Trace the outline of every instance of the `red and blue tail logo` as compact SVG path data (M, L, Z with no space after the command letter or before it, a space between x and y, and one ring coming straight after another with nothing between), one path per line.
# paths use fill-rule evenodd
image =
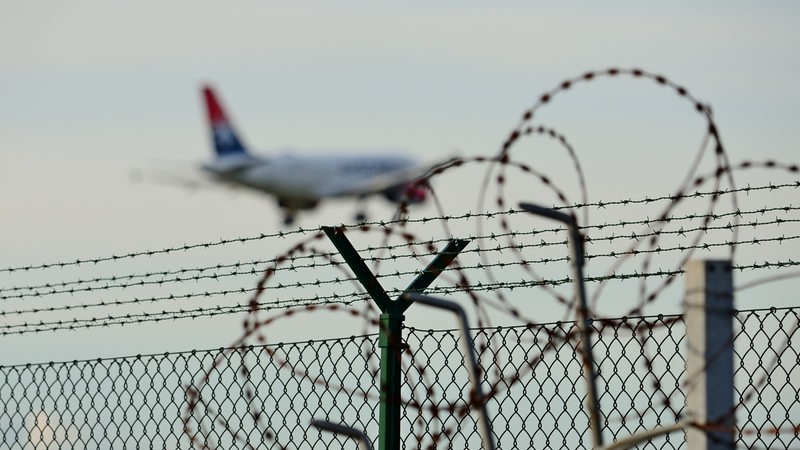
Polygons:
M240 154L246 154L246 149L242 144L219 102L210 86L204 86L202 89L208 115L208 120L212 134L215 150L218 156L226 156Z

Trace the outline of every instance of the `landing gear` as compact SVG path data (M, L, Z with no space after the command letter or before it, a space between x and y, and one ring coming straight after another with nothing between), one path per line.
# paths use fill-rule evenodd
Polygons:
M355 221L360 224L366 222L367 218L366 208L367 198L366 196L358 196L358 202L356 214L354 216Z
M317 205L316 201L310 201L302 202L295 199L291 199L280 197L278 197L278 206L280 206L283 211L283 225L287 227L294 224L294 222L297 217L297 210L304 209L312 208Z

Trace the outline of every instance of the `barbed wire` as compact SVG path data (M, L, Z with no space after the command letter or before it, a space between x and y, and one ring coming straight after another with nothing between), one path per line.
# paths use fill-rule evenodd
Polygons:
M172 283L197 282L204 279L217 281L223 278L245 275L259 275L265 266L276 261L271 259L174 270L66 281L55 283L0 288L0 300L19 299L61 294L68 294L148 286L163 286ZM584 241L588 244L605 241L646 239L654 236L677 235L682 236L697 231L729 230L735 227L760 227L800 222L800 219L787 219L776 217L774 220L712 226L700 226L675 230L657 231L595 237L587 234ZM365 258L371 262L432 256L436 253L416 254L397 254L398 250L407 249L407 244L378 247L368 247L364 250L369 253L386 250L391 256ZM514 239L561 232L554 228L522 232L516 231L479 236L471 235L467 239L478 241L495 240L509 237ZM715 214L710 215L713 220L729 217L745 218L751 215L763 215L770 212L797 212L800 207L785 206ZM584 231L613 229L639 225L649 226L662 220L643 219L581 227ZM276 271L284 270L317 269L321 263L315 261L313 255L296 255L289 266L276 268ZM514 241L513 247L517 250L566 245L566 240L548 241L542 240L536 243ZM465 250L464 253L482 253L501 252L512 249L512 245L497 245ZM544 264L569 260L567 256L559 258L524 259L517 262L521 265ZM327 280L317 280L305 283L295 283L296 287L352 281L356 278L344 279L338 278ZM755 244L774 241L793 240L793 236L781 236L740 242L740 244ZM692 214L679 217L671 217L668 222L674 223L703 219L707 217ZM616 252L612 251L607 253L587 253L586 260L622 256ZM653 252L657 253L689 249L681 246L644 251L633 250L634 254ZM379 278L415 274L415 271L404 271L391 274L376 274ZM426 245L442 244L446 239L426 241ZM462 268L471 269L494 266L479 264ZM718 243L704 245L703 249L727 245ZM299 260L312 260L307 264L295 264ZM333 257L334 253L321 253L327 258ZM0 316L16 312L0 311ZM344 264L335 260L332 264ZM119 306L119 301L111 303Z
M558 200L552 209L563 211L577 223L591 252L586 256L592 263L609 262L605 270L584 277L595 287L586 315L599 327L612 326L612 320L600 313L600 297L611 280L632 280L637 288L626 316L639 316L668 290L688 260L703 251L722 250L734 261L737 249L768 244L778 247L797 241L800 232L785 229L800 220L786 215L800 210L792 205L760 205L755 210L741 207L738 195L799 188L798 165L771 161L730 163L710 107L689 93L687 89L661 75L637 69L608 68L567 79L538 98L504 140L496 155L454 159L438 166L415 183L430 191L439 215L433 217L411 218L406 203L401 203L392 220L338 226L336 232L358 235L378 244L361 248L377 277L399 279L420 273L416 270L396 267L397 262L423 264L437 255L437 248L452 238L456 222L474 225L473 243L427 292L436 295L459 294L468 298L479 329L487 328L499 314L531 327L537 324L535 311L522 309L514 302L513 291L537 288L545 301L550 300L564 309L565 318L576 311L575 301L559 287L572 282L571 277L545 274L546 264L572 262L566 255L567 242L560 227L519 230L511 221L523 212L510 206L506 188L513 176L535 181ZM0 275L84 266L278 239L297 238L282 255L265 260L111 276L33 284L0 289L0 300L36 300L53 295L102 294L111 289L165 288L166 284L207 281L240 281L234 277L247 276L246 287L210 289L202 285L189 293L143 294L129 299L24 307L0 312L1 317L33 315L39 318L0 325L0 336L127 325L236 314L243 314L241 335L230 348L269 341L265 331L279 320L322 311L345 314L361 319L366 327L381 327L378 315L358 277L350 273L338 254L318 245L326 236L318 229L297 230L71 261L2 268ZM585 175L577 153L564 134L534 122L540 110L560 94L581 84L622 76L654 82L690 104L705 123L705 131L689 170L672 194L650 198L589 202ZM468 397L431 404L418 398L404 399L406 407L424 414L464 417L473 408L513 387L535 371L543 357L583 338L577 328L548 328L545 341L507 369L496 359L482 370L493 375L486 399ZM245 443L245 438L202 393L213 381L223 355L216 358L186 391L189 404L184 413L184 433L193 445L210 436L229 435L234 442ZM516 157L517 144L524 138L554 138L568 154L580 187L580 201L572 202L558 180ZM430 180L468 166L486 167L477 200L477 213L445 214ZM614 321L613 325L629 333L641 349L647 374L652 379L655 401L669 403L670 395L660 383L655 367L655 356L646 349L653 329L668 328L674 321L661 319L644 330ZM276 352L266 352L290 376L368 399L369 395L343 383L331 383ZM589 211L648 204L659 208L656 215L599 224L589 223ZM795 179L789 182L740 187L733 175L757 169L787 173ZM738 263L736 270L777 270L797 267L797 260L773 258L766 261ZM277 443L249 395L243 412L267 443ZM95 314L102 307L157 305L179 301L193 303L189 306L173 304L159 311ZM243 296L236 305L197 306L198 301L227 295ZM403 360L424 381L434 369L423 362ZM441 224L443 236L420 235L413 225ZM311 280L291 281L299 271L336 271ZM86 310L92 317L52 318L45 315ZM235 377L251 384L249 364L243 361ZM442 439L453 431L444 425L432 432L432 441ZM648 410L632 407L621 420L645 416ZM773 282L797 275L782 273L764 278L757 283ZM694 200L693 213L678 213L679 206ZM479 350L488 348L491 343L486 335L475 342ZM427 432L415 431L416 446L421 446ZM533 240L544 233L559 234L558 238ZM552 247L554 254L525 255L539 251ZM714 423L696 423L695 428L713 429ZM404 291L391 287L385 293L394 297ZM314 292L304 296L291 290L305 288ZM710 169L703 166L705 154L712 158ZM347 285L341 292L317 291ZM753 392L765 382L763 378L754 383ZM751 228L757 236L743 236ZM488 203L497 211L485 211ZM379 267L396 265L382 271Z
M586 204L586 183L574 149L560 132L531 123L537 111L552 101L553 97L577 85L599 79L623 76L654 81L657 85L669 88L678 96L687 100L707 123L706 132L690 169L674 193L666 198L666 205L658 215L650 230L635 235L629 247L612 255L619 255L608 269L607 275L619 273L623 263L636 256L644 255L639 273L649 273L654 256L669 251L678 251L678 262L667 272L676 272L697 252L716 247L726 248L733 259L736 248L745 245L756 245L768 242L782 243L793 240L797 236L739 238L741 209L736 194L730 196L730 222L721 227L711 223L719 218L717 210L721 195L713 194L709 197L703 213L699 213L701 226L674 231L675 235L691 234L686 243L673 246L662 245L661 241L670 230L666 230L679 204L691 198L690 191L711 184L710 192L729 190L736 192L753 192L751 188L737 188L733 173L756 168L779 169L796 175L798 166L771 161L731 164L722 142L710 107L689 93L687 89L658 74L652 74L639 69L612 68L602 71L594 71L566 80L541 96L535 104L524 112L519 123L504 141L499 153L492 157L466 158L444 164L429 173L418 185L430 187L429 179L469 164L484 163L488 165L481 188L477 208L481 212L493 180L497 192L494 198L495 209L507 209L504 187L508 178L507 169L512 168L535 180L553 194L562 205L570 205L566 194L552 179L528 165L511 158L511 150L522 137L544 134L559 140L572 158L583 193L582 204ZM489 321L485 305L491 300L475 290L474 286L497 285L498 279L492 265L482 259L481 276L487 280L476 283L460 268L456 285L466 288L480 327ZM548 345L516 366L513 373L501 376L500 382L505 386L517 384L522 373L530 373L544 354L554 350L554 343L579 340L576 332L548 333ZM648 288L641 277L637 296L639 300L630 313L635 315L661 295L676 277L661 275L662 282L653 289ZM241 342L251 339L261 342L267 340L261 328L275 319L259 316L260 309L253 308L250 319L245 322ZM480 406L476 399L470 398L457 407L449 401L425 409L435 416L441 414L463 416L472 406ZM188 426L198 404L203 404L201 392L202 385L209 382L216 363L209 368L199 385L189 392L193 406L187 409L184 423ZM507 246L520 261L525 259L511 235L511 226L505 217L499 219L500 232L506 236ZM510 315L527 323L534 323L509 303L508 298L495 289L494 301L505 308ZM250 305L258 305L260 296L267 292L267 283L276 273L276 268L269 268L257 283L258 290L250 300ZM730 238L709 243L703 239L711 229L731 232ZM212 429L199 421L189 436L194 443L197 436L206 436ZM281 361L294 375L314 382L313 378L286 359ZM711 153L715 167L707 174L701 174L701 162L705 153ZM530 280L544 279L531 266L520 264ZM549 291L557 302L565 305L568 311L573 307L566 297L554 291ZM413 398L403 400L406 407L422 410L424 405ZM401 222L395 226L401 230L387 229L387 235L404 233L405 224ZM229 429L228 423L221 416L215 432ZM448 429L444 426L433 436L434 441L448 435ZM607 283L600 283L593 298L595 304ZM375 318L364 312L352 310L353 315L363 314L365 319L375 323ZM492 384L488 398L496 395L499 384ZM568 212L574 219L581 208L572 208ZM598 317L594 306L586 313L591 317ZM423 434L414 434L418 445L422 444ZM486 236L479 221L477 235ZM398 214L405 215L408 209L402 204ZM668 396L658 387L657 393L668 400ZM416 367L421 375L426 373L426 367ZM411 245L413 237L405 233L406 241ZM450 236L450 228L445 221L443 227ZM294 250L284 254L288 259L295 254ZM486 347L487 342L478 343L479 350ZM259 417L253 416L256 426L260 426ZM694 424L698 427L708 427L714 424ZM351 392L344 385L336 388ZM647 238L636 238L648 232ZM773 225L781 225L780 221L774 220ZM504 372L497 365L498 373Z
M82 265L94 265L105 262L113 262L142 257L149 257L236 244L240 244L267 239L285 239L292 236L303 236L320 229L306 229L300 228L268 234L263 234L195 243L172 247L139 251L67 261L59 261L19 266L11 266L0 268L0 273L24 272L49 269L63 269L67 267ZM770 184L753 187L749 185L741 188L720 189L712 191L696 191L692 193L683 193L636 199L627 199L578 203L566 206L553 205L554 210L571 210L591 207L602 209L612 206L628 206L713 196L722 196L730 194L747 193L788 188L800 188L800 180L790 183ZM411 224L422 224L446 221L470 220L478 218L494 218L500 215L508 215L527 214L524 210L510 208L497 211L478 212L469 212L461 214L414 218L408 217L391 220L370 221L352 225L341 224L344 228L356 230L365 227L387 227ZM597 227L600 225L582 225L581 227ZM268 263L275 260L264 260ZM305 258L301 254L298 258Z
M128 325L246 313L252 310L269 311L299 307L338 304L348 306L358 302L368 301L369 297L363 292L348 293L274 299L268 303L250 303L224 306L220 305L153 312L134 313L33 322L0 325L0 335L10 335ZM240 289L211 291L156 297L109 301L96 303L37 308L22 310L0 311L0 316L48 313L66 311L84 311L88 309L143 304L190 299L194 300L233 295L252 295L257 289ZM477 282L469 286L435 286L429 289L429 293L435 295L451 295L455 293L507 291L546 286L553 287L572 284L572 278L567 276L556 279L525 280L485 283ZM626 272L607 275L584 277L587 283L680 276L685 270L659 270L650 272ZM784 260L731 266L733 270L741 271L777 268L788 268L800 266L800 261ZM335 284L358 281L353 277L320 281L318 285ZM394 297L404 293L402 289L388 289L387 293ZM481 270L487 268L481 265L462 267L462 270L474 269ZM414 275L418 273L409 271L397 275ZM284 285L275 285L273 289L283 289ZM496 267L505 266L501 262ZM317 282L308 284L317 286Z

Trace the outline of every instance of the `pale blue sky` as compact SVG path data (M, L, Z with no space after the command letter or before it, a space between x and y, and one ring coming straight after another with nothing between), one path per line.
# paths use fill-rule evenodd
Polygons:
M34 260L84 252L94 254L108 248L128 249L111 229L126 233L135 247L183 240L186 219L196 228L204 227L206 209L226 208L228 214L250 214L264 227L278 227L273 206L259 197L211 193L192 196L175 188L131 186L127 171L158 159L198 162L210 153L197 97L198 83L209 80L218 86L250 145L266 150L289 147L320 149L403 148L433 160L459 151L466 155L493 153L521 112L541 93L564 78L610 66L637 66L667 75L713 106L733 159L761 154L787 159L795 156L800 133L794 123L800 112L796 74L800 72L800 33L797 29L800 7L797 3L685 2L646 5L623 2L546 5L535 2L512 2L499 5L474 2L384 5L369 2L292 4L244 2L233 5L211 2L74 2L43 5L5 1L0 26L0 152L6 212L3 217L5 257L29 260L22 248L43 247L53 251L34 253ZM639 116L634 135L644 135L674 119L701 126L696 117L683 113L686 106L653 88L633 86L632 93L617 97L621 84L609 83L566 96L539 117L567 135L585 159L620 149L588 148L610 133L618 139ZM212 225L191 235L193 239L212 238L221 231ZM337 221L348 220L349 210L330 212ZM37 234L46 245L33 244ZM161 229L161 238L150 240Z
M712 106L732 160L774 158L795 163L798 159L800 99L797 76L800 71L800 2L591 2L548 4L537 2L419 2L391 5L368 2L328 3L174 1L33 3L0 0L0 186L4 201L0 239L3 267L89 257L270 232L279 229L280 215L270 199L227 190L190 193L174 187L132 184L129 171L162 160L186 162L188 170L211 154L198 98L198 84L208 81L217 86L248 143L266 151L285 148L336 149L402 148L431 161L459 153L465 155L493 154L521 114L541 93L586 70L637 66L669 77ZM565 133L584 161L594 199L612 200L638 192L664 195L672 190L693 156L705 125L684 101L647 83L614 80L576 88L539 112L540 121ZM304 227L350 220L354 206L338 202L300 220ZM436 187L454 212L474 208L475 203L447 185ZM567 162L551 156L528 159L549 173L569 174ZM388 217L391 211L376 201L372 216Z

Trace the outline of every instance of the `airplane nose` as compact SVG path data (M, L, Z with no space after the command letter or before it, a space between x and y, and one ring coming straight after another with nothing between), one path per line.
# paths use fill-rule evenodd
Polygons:
M425 187L416 183L412 183L407 186L405 194L406 199L410 203L420 203L425 201L427 194Z

